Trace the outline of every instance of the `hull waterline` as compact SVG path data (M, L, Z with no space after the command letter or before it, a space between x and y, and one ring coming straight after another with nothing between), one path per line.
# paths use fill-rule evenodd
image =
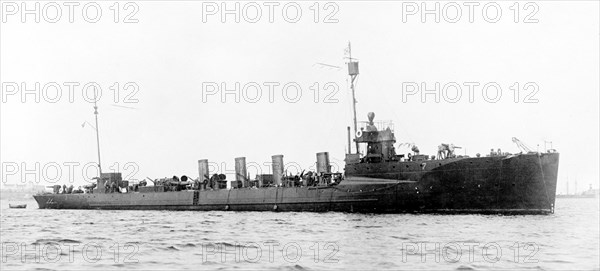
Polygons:
M337 185L320 187L280 187L209 190L186 190L178 192L66 194L42 194L33 196L41 209L91 209L130 210L265 211L326 212L331 211L373 213L469 213L492 214L548 214L553 212L555 198L559 153L546 153L544 154L526 154L501 157L459 158L413 162L392 162L379 164L374 169L346 168L346 179Z

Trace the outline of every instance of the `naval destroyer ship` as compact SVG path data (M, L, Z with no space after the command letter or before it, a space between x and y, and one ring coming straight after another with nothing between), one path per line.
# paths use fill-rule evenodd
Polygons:
M531 151L517 139L512 140L521 148L521 153L513 154L492 151L484 156L471 157L456 155L452 144L441 144L436 156L422 155L416 146L412 145L412 153L397 154L394 145L396 141L393 123L374 120L375 114L369 113L367 122L357 122L354 82L358 75L358 62L350 58L348 65L352 93L354 136L348 126L348 149L343 173L331 172L328 152L316 153L316 171L288 177L284 173L283 155L272 155L272 174L262 174L251 180L247 175L246 162L244 157L235 158L236 179L233 186L227 189L225 175L209 172L208 159L198 160L198 177L193 179L186 176L155 180L153 185L147 185L146 180L134 185L123 179L120 173L101 173L98 130L98 107L94 103L98 146L98 163L100 174L92 188L88 187L87 192L60 191L60 187L54 187L54 193L44 193L33 196L41 209L117 209L126 210L271 211L283 212L287 211L389 213L460 213L503 214L548 214L554 211L559 155L555 150L544 152Z

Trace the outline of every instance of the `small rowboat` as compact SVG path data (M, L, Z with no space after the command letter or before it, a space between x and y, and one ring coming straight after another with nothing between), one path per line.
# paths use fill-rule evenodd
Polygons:
M27 206L27 204L9 204L9 208L26 208Z

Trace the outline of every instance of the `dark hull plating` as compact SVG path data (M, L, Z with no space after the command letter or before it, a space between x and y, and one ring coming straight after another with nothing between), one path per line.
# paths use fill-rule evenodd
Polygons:
M216 210L239 211L303 211L324 212L329 211L383 213L417 212L422 213L493 213L516 214L545 214L553 212L555 196L559 154L554 153L472 158L459 158L413 162L402 162L364 163L346 166L345 178L338 186L322 187L278 187L255 189L246 188L223 190L190 190L177 192L86 194L42 194L34 196L40 208L73 209L173 210L198 210L203 211Z

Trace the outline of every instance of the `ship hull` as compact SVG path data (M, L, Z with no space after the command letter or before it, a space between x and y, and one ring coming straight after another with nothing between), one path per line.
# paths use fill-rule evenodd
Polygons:
M219 190L190 190L174 192L69 194L44 194L33 196L41 209L97 209L130 210L264 211L294 211L325 212L330 211L372 213L457 213L506 214L552 214L554 206L559 155L555 153L549 154L533 154L502 157L462 158L413 162L393 162L367 165L363 168L347 166L345 179L339 185L324 187L275 187L256 189L247 188Z

